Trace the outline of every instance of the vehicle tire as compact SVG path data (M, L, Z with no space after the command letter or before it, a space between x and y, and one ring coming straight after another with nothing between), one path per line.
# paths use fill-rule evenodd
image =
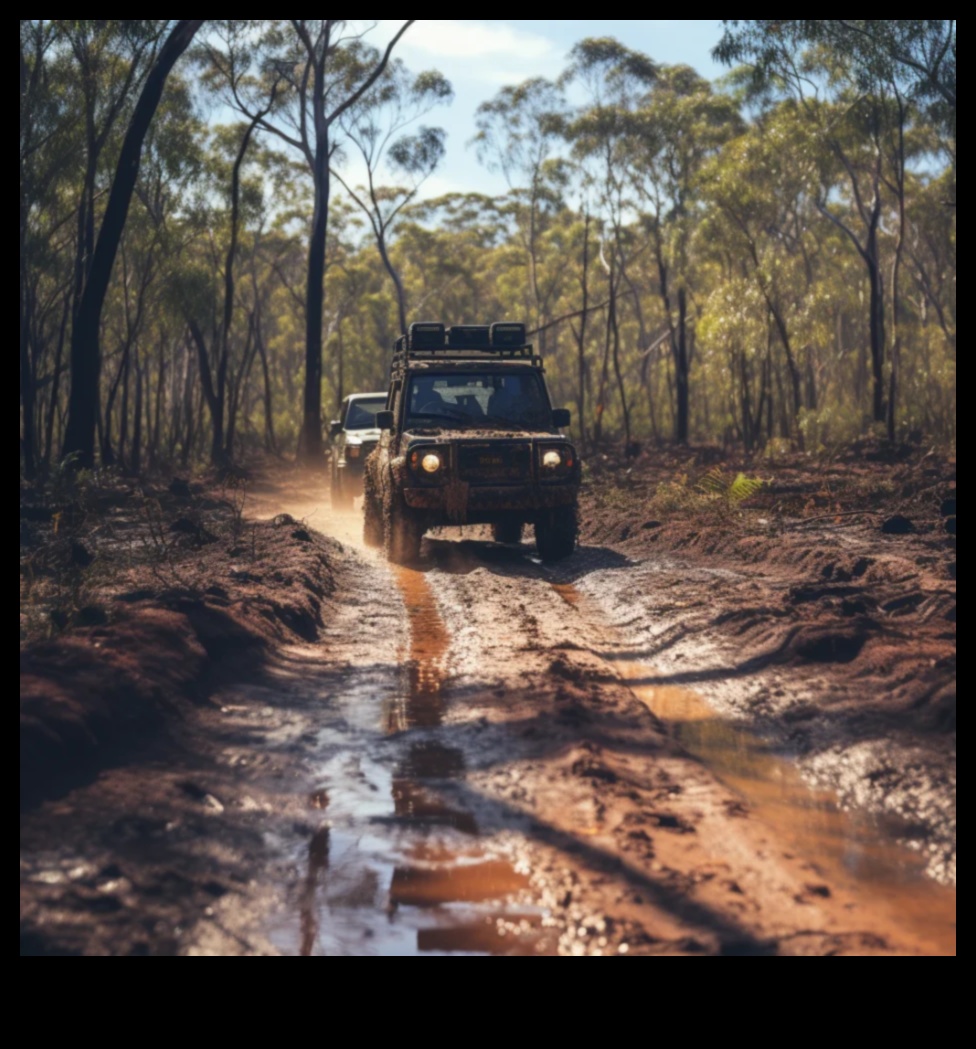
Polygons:
M364 503L363 536L365 545L372 547L378 547L383 545L384 539L382 504L373 490L373 486L367 473L364 483Z
M353 498L351 493L347 491L347 485L345 484L342 471L336 470L332 477L331 487L332 509L344 511L351 509L353 505Z
M394 497L390 502L384 521L384 544L387 560L397 565L407 565L416 561L419 557L424 530L416 514L399 499Z
M517 543L521 541L523 526L521 521L503 520L492 525L492 535L495 542L509 544Z
M578 528L578 515L576 506L557 508L547 511L535 522L535 535L538 554L544 562L558 561L569 557L575 550Z

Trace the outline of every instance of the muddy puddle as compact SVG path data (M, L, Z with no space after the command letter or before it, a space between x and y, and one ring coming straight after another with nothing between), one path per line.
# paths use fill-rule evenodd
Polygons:
M760 819L773 829L778 840L798 857L809 858L811 871L872 899L890 915L893 927L909 932L936 955L956 955L956 892L926 877L924 858L898 841L905 829L896 822L886 823L867 814L843 810L832 792L812 788L801 776L790 756L738 722L721 716L701 695L688 688L660 683L655 668L643 663L615 657L612 652L601 652L635 694L656 714L689 753L704 763L723 783L741 796ZM583 613L588 611L586 598L572 584L552 583L553 588L567 604Z
M351 669L331 725L322 732L321 786L308 797L308 808L317 820L299 863L304 866L297 896L270 936L283 953L310 956L349 955L399 956L465 954L539 955L555 953L542 908L534 905L526 865L518 860L517 843L480 834L476 817L452 799L451 783L464 776L464 755L439 738L444 715L449 637L423 572L401 568L393 572L407 612L409 636L398 653L398 665L379 675Z

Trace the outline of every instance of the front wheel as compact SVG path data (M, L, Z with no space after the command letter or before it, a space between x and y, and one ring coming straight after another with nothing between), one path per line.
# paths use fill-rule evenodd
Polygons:
M373 488L368 474L365 479L363 509L364 513L363 528L363 536L365 545L372 547L383 546L384 536L382 505Z
M548 511L535 522L535 535L538 554L544 562L558 561L569 557L575 550L578 528L578 515L576 506L556 508Z
M418 560L424 530L419 519L411 509L395 499L385 515L384 528L384 546L387 559L392 563L400 565L407 565Z
M512 544L520 542L522 534L522 521L504 520L492 524L492 535L495 542L506 544Z

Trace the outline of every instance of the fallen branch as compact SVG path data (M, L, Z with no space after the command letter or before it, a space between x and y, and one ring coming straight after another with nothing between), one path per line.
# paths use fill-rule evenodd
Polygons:
M883 515L884 511L870 510L856 510L852 511L837 512L804 519L798 522L784 525L785 528L802 527L810 523L827 520L833 520L840 517L848 517L864 515L872 515L876 516Z

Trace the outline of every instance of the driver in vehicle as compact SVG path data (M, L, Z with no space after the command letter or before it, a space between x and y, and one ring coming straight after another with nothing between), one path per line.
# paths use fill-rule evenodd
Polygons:
M449 377L419 377L411 381L409 419L415 425L436 425L442 420L455 426L459 423L473 426L542 427L546 425L547 411L535 376L493 375L466 374Z

